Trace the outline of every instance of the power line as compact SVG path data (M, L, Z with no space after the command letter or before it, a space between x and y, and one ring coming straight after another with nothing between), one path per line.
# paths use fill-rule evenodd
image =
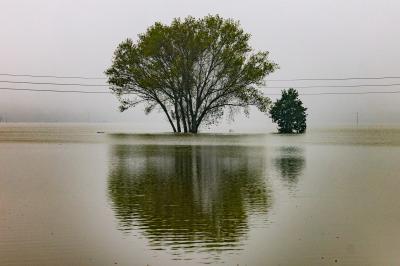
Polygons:
M400 76L381 76L379 77L355 77L335 78L304 78L284 79L268 79L267 81L278 82L282 82L301 81L337 81L356 80L374 80L393 79L399 79L400 77Z
M0 87L0 90L19 91L39 92L45 92L64 93L72 93L91 94L110 94L113 92L101 91L93 91L75 90L62 90L44 89L36 89L18 88L14 88Z
M394 83L390 84L365 84L345 85L322 85L302 86L275 86L271 87L267 86L261 86L258 88L269 89L284 89L292 87L298 89L318 88L349 88L368 87L383 87L400 86L400 83Z
M0 76L22 77L41 78L47 78L66 79L76 79L95 80L102 80L107 79L104 77L94 77L76 76L65 76L47 75L41 75L23 74L16 74L4 73L0 73Z
M90 94L112 94L112 92L110 91L95 91L73 90L64 90L42 89L36 89L16 88L0 87L0 90L19 91L40 92L64 93L69 93ZM377 94L396 94L400 93L400 89L399 91L377 91L355 92L333 92L311 93L299 93L300 96L308 96L329 95L356 95ZM271 96L279 96L282 94L276 93L268 93L264 95Z
M370 87L383 87L400 86L400 83L393 83L391 84L366 84L344 85L323 85L301 86L275 86L271 87L265 86L260 86L260 88L267 89L285 89L291 87L297 88L297 89L320 88L347 88ZM18 81L0 80L0 83L20 84L43 85L66 86L71 86L94 87L109 87L109 85L101 84L92 84L72 83L68 83L46 82L38 82L22 81Z
M400 91L367 91L363 92L332 92L314 93L299 93L300 96L310 96L329 95L358 95L377 94L396 94L400 93ZM271 96L279 96L282 94L275 93L273 94L266 94L264 95Z
M400 79L400 76L380 76L376 77L346 77L340 78L342 77L336 78L304 78L282 79L267 79L267 81L272 82L280 82L303 81L334 81L357 80L372 80L395 79ZM99 77L77 76L68 76L48 75L44 75L24 74L2 73L0 73L0 76L22 77L41 78L45 78L68 79L74 79L97 80L103 80L108 79L105 77Z
M21 81L14 81L4 80L0 80L0 83L22 84L44 85L48 85L65 86L74 86L93 87L109 87L109 85L99 84L91 84L73 83L65 83L47 82L39 82Z

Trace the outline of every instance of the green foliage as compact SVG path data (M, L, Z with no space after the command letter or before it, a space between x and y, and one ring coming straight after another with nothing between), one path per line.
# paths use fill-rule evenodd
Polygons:
M277 65L268 60L268 52L260 52L254 53L249 45L250 36L241 29L238 22L216 16L207 16L201 19L188 17L183 20L174 19L170 26L158 22L149 28L144 34L140 34L136 43L129 39L121 43L116 49L111 67L106 72L111 89L118 98L121 104L120 109L122 111L142 103L148 105L145 109L146 113L158 108L164 112L174 132L189 132L196 133L201 124L212 124L217 123L227 110L232 114L241 110L248 111L249 106L253 105L263 112L267 112L270 101L254 86L263 84L264 77L276 69Z
M298 93L295 89L291 88L290 89L282 91L282 97L275 102L271 108L269 112L271 118L273 122L278 124L279 133L304 133L306 129L306 112L307 108L303 107L302 101L298 97Z

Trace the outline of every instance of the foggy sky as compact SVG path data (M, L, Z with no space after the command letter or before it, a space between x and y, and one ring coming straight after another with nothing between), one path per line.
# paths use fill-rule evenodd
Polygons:
M156 21L170 23L173 18L189 16L201 17L210 14L219 14L224 17L239 20L244 30L252 34L251 43L256 50L266 50L270 52L270 58L281 67L266 79L400 76L400 54L398 50L400 46L400 0L374 0L302 0L284 1L248 0L244 1L220 0L183 1L149 0L144 1L94 0L69 1L65 0L2 0L0 4L0 73L75 76L104 76L103 72L110 65L113 52L118 44L128 37L134 39ZM0 116L6 116L8 121L53 121L130 122L144 128L170 129L162 113L145 116L141 107L122 113L118 112L118 101L111 95L88 95L0 91ZM400 123L400 94L374 95L303 96L302 100L308 109L310 126L345 124L354 124L356 112L360 114L360 123ZM216 130L261 131L271 127L270 119L254 109L249 118L237 117L235 124L223 122ZM321 85L336 84L369 84L400 83L400 80L336 81L338 82L314 81L292 82L266 82L271 86ZM304 92L400 90L399 87L340 88L330 89L323 88L299 90ZM0 87L105 90L108 88L84 88L0 83ZM1 80L55 81L44 79L0 77ZM54 80L61 82L104 83L105 81ZM281 89L266 89L266 93L279 93Z

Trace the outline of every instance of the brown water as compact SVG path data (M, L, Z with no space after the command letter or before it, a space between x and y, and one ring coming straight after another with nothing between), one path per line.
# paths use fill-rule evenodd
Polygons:
M398 265L400 258L400 139L400 129L378 128L315 130L301 136L282 136L274 134L242 135L208 135L193 136L112 134L119 132L129 132L130 128L111 125L65 125L1 124L0 129L0 265L195 265L199 264L252 265Z

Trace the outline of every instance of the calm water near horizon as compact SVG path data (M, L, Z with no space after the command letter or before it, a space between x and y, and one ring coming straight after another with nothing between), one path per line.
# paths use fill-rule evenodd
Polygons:
M0 265L202 265L398 265L400 241L400 128L358 128L311 130L303 135L284 136L276 134L207 134L180 136L169 134L128 134L132 129L112 125L0 124Z

